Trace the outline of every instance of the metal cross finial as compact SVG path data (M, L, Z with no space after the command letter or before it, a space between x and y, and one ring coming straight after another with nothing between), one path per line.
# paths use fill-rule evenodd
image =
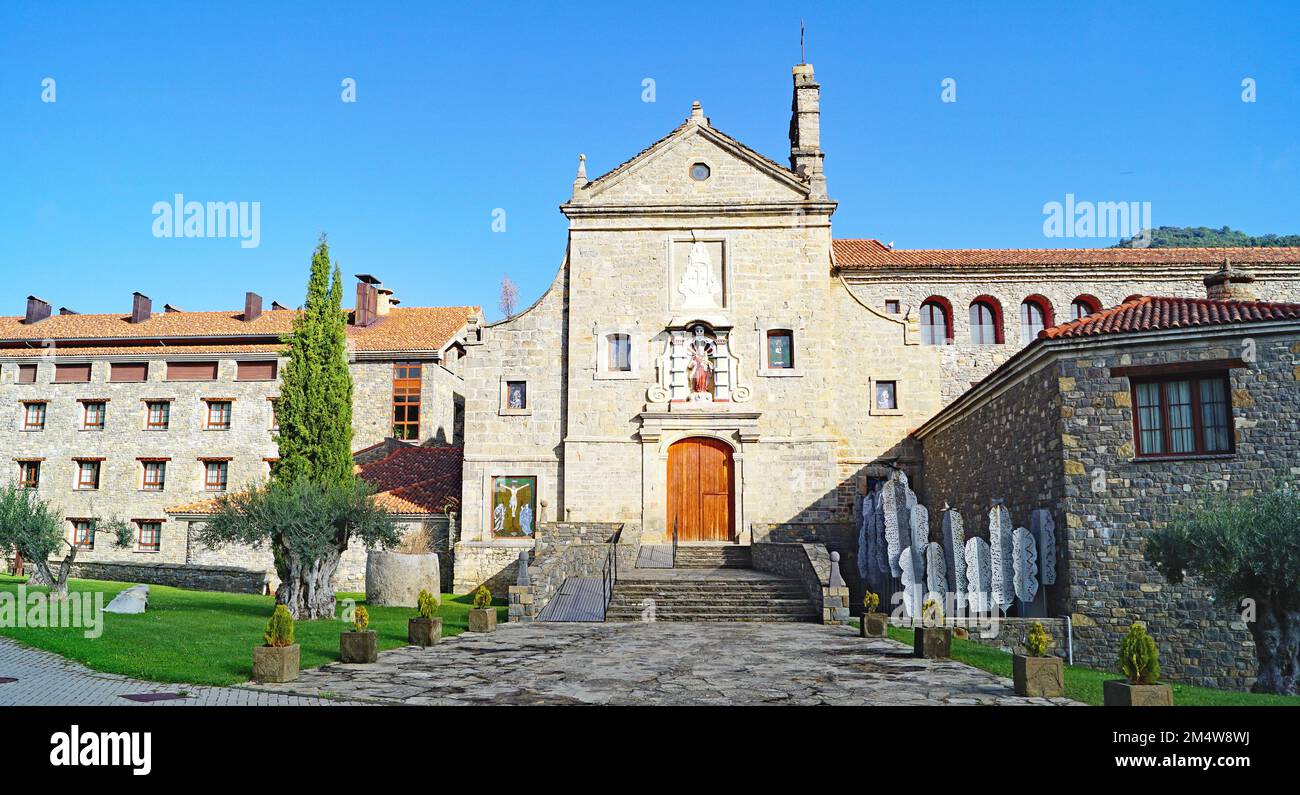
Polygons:
M801 49L801 65L806 63L805 36L805 28L804 19L801 17L800 43Z

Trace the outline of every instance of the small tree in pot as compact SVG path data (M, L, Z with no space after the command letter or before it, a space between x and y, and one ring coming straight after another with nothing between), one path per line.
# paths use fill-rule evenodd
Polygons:
M469 611L468 628L470 632L491 632L496 630L496 610L492 605L492 595L486 585L480 585L473 594L472 600L473 608Z
M267 683L281 683L293 681L298 677L300 665L300 646L294 642L294 624L292 616L283 604L278 604L267 623L264 635L264 645L253 649L253 679L258 682Z
M1168 685L1158 684L1160 674L1158 649L1153 639L1141 624L1134 621L1120 646L1119 667L1128 680L1108 680L1103 683L1103 698L1105 706L1173 706L1172 691Z
M863 599L864 612L861 617L860 624L860 637L875 637L882 638L887 636L888 616L877 611L881 599L875 592L867 591Z
M914 656L926 658L948 658L950 654L952 629L944 625L944 616L942 608L938 600L934 598L925 599L921 613L921 625L914 628Z
M437 598L430 592L422 589L418 595L418 608L419 616L408 620L408 640L411 645L426 647L439 644L442 628L442 618L436 615L439 605Z
M369 628L368 610L363 606L357 606L353 613L353 632L343 632L340 637L340 661L344 663L374 663L377 659L377 633Z
M1064 696L1064 671L1063 662L1059 657L1046 655L1053 639L1040 622L1033 622L1025 640L1026 655L1017 654L1013 656L1013 680L1016 695L1053 698Z

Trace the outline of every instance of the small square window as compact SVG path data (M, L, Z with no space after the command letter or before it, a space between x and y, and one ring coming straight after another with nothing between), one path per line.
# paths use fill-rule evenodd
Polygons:
M609 371L626 372L631 372L631 336L626 334L612 334L607 337L608 353L608 367Z
M891 314L899 314L901 310L900 300L895 299L885 300L885 312Z
M24 411L24 430L33 431L44 430L46 419L46 403L42 402L33 402L25 404Z
M230 401L223 401L211 400L206 402L208 407L207 430L229 430L231 426L232 405Z
M139 521L138 526L137 550L145 552L160 552L161 536L161 522L153 521Z
M226 491L228 480L228 461L206 461L204 487L206 491Z
M105 426L106 408L106 404L101 401L88 401L83 403L83 430L103 430Z
M90 520L79 519L73 521L73 546L78 549L85 550L94 550L95 528L94 522Z
M523 410L528 408L527 397L527 386L525 381L509 381L507 384L507 408L511 410Z
M24 384L36 383L37 365L33 364L20 364L18 367L18 376L17 383Z
M142 489L146 491L163 491L165 487L166 465L165 461L157 460L159 461L143 461L143 472Z
M785 330L775 330L767 332L768 358L767 364L769 369L790 369L794 367L793 354L793 335L791 331Z
M26 488L35 488L39 487L40 477L40 461L19 461L19 486Z
M897 381L875 381L875 400L876 408L882 410L894 410L898 408L897 401Z
M146 429L151 430L167 430L169 426L170 406L170 402L164 401L149 401L147 404L147 412Z
M98 490L100 481L100 461L81 460L77 462L77 475L76 488L80 490Z

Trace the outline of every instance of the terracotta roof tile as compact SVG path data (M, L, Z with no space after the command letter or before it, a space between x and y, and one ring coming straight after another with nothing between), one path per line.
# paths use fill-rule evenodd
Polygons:
M1051 339L1076 338L1146 331L1257 322L1300 319L1300 304L1145 296L1089 316L1044 330L1039 337Z
M1233 264L1256 263L1300 263L1300 247L1196 248L991 249L891 249L874 239L835 239L833 243L836 267L842 270L884 269L894 267L971 267L1008 265L1025 266L1136 264L1221 264L1227 257Z
M22 322L23 317L0 317L0 349L7 349L3 355L23 355L30 350L35 355L48 352L40 343L52 339L59 346L78 355L147 353L159 351L162 346L148 344L156 340L167 340L166 350L171 353L263 352L283 349L275 339L290 333L297 310L270 310L253 321L243 322L241 313L217 312L162 312L141 323L129 323L129 316L110 314L55 315L29 325ZM464 324L469 316L481 314L479 307L460 306L452 307L395 307L368 328L347 327L348 342L357 351L419 351L441 349ZM189 346L174 344L187 339L196 343ZM144 345L131 345L136 339Z

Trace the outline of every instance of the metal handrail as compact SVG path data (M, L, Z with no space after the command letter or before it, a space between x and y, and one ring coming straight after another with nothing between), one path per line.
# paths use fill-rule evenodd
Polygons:
M621 533L621 528L611 535L607 545L606 559L602 567L602 582L604 602L604 607L606 614L612 599L613 589L617 579L618 558L617 546Z
M672 539L672 568L676 569L676 560L679 542L678 517L674 515Z

